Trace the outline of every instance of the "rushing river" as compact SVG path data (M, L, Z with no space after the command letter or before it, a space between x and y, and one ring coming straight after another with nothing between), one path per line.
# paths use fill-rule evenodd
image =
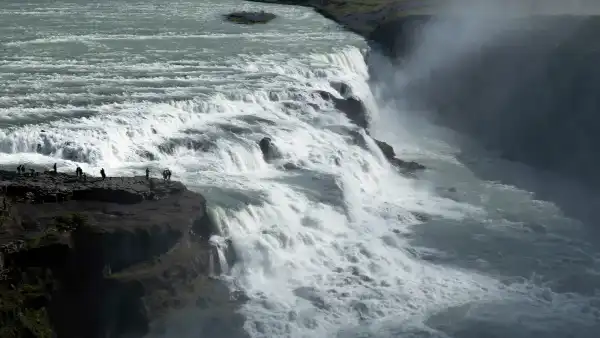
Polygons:
M394 83L395 95L390 95L389 74L401 79L407 73L374 57L369 69L363 57L365 42L306 8L245 3L231 0L103 0L29 1L4 0L0 4L0 165L15 166L20 163L73 171L77 165L93 175L104 167L108 175L141 175L147 166L156 174L168 166L176 179L207 196L213 214L226 236L232 237L240 261L222 278L248 295L249 301L237 310L244 317L244 331L251 337L316 337L597 338L600 334L600 250L589 225L568 216L555 201L541 199L523 187L473 173L453 131L432 125L402 104L401 85ZM312 94L317 88L338 95L331 82L345 82L365 104L373 122L372 135L393 145L401 158L424 163L431 168L416 178L400 176L371 141L366 148L355 145L350 134L357 128L328 102ZM192 308L154 337L203 337L206 324ZM221 14L249 8L268 10L279 17L267 25L244 26L223 22ZM285 160L302 168L290 171L265 163L256 141L268 135L281 150ZM526 168L489 157L488 165L519 175L537 175ZM370 81L368 69L389 75Z

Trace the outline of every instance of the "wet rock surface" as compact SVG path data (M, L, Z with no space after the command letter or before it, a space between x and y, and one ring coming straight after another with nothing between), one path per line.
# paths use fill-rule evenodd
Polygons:
M360 127L367 129L369 125L367 110L363 102L355 96L351 96L344 98L339 98L328 92L323 90L320 90L315 93L325 100L332 102L335 108L345 114L349 120ZM339 84L338 86L343 93L348 93L349 89L348 85L343 85Z
M241 24L261 24L267 23L271 21L276 18L276 15L274 14L261 11L262 12L256 12L240 11L238 12L234 12L224 15L224 19L227 21L236 23Z
M70 175L50 172L27 176L0 170L1 207L0 238L0 336L29 337L110 337L141 337L147 334L151 325L176 309L195 307L195 301L221 281L210 277L226 272L220 262L218 248L208 238L219 232L206 212L206 201L202 195L190 191L179 182L141 177L76 178ZM233 264L235 254L226 240L221 251L227 263ZM214 304L228 304L229 296L213 298Z
M267 137L263 137L258 143L260 149L263 155L263 160L264 158L265 162L270 162L281 157L281 155L275 144L273 142L271 138Z
M388 161L401 171L404 173L413 173L413 172L426 169L425 166L413 161L405 161L401 159L397 158L394 150L392 146L385 142L375 139L374 140Z
M315 93L325 100L333 102L335 108L343 113L356 125L362 128L366 131L366 136L357 131L351 132L354 142L362 147L367 148L367 143L365 137L369 137L369 123L368 112L363 102L354 96L352 96L352 92L350 86L341 82L331 84L338 91L347 98L338 98L329 92L320 90ZM413 173L417 171L426 169L426 167L414 161L407 161L397 158L393 147L387 143L376 139L373 139L382 152L386 159L403 173L408 174Z

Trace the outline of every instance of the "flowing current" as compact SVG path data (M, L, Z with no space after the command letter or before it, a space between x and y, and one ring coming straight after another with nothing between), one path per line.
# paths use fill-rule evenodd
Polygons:
M231 236L239 259L224 278L231 288L241 289L250 299L236 311L243 317L243 333L250 337L511 337L594 338L600 333L600 251L587 226L566 216L558 205L537 198L533 193L517 187L476 177L461 161L453 133L413 117L418 113L403 109L402 100L381 94L386 83L370 81L363 55L366 44L356 36L339 30L333 23L305 8L251 4L229 0L115 0L27 1L7 0L0 2L0 164L11 168L20 163L48 168L56 162L60 171L73 171L77 165L95 175L104 167L109 176L141 175L148 165L156 175L167 166L178 180L206 196L212 214L226 236ZM333 82L345 82L364 103L373 122L372 135L393 145L400 158L422 162L431 168L417 178L403 177L390 166L369 136L366 149L353 143L349 133L359 129L313 91L322 89L338 96ZM172 319L169 325L152 337L203 337L220 316L190 309ZM242 9L266 9L279 17L267 25L244 26L223 22L221 14ZM268 135L283 153L283 161L296 163L302 169L286 171L277 165L264 163L257 141ZM225 324L209 333L215 337L232 337ZM394 73L396 68L374 65L373 69Z

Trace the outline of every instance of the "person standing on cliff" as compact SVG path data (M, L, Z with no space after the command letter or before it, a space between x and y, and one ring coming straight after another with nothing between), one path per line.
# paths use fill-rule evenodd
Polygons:
M106 178L106 176L104 168L102 168L100 172L101 176L102 176L102 180L105 180Z
M150 169L148 168L146 168L146 179L148 180L150 177Z
M20 164L17 168L17 171L19 175L21 172L21 166Z
M53 168L54 174L57 174L57 165L58 164L54 163Z
M76 172L76 177L81 177L83 173L81 168L78 166L77 165Z

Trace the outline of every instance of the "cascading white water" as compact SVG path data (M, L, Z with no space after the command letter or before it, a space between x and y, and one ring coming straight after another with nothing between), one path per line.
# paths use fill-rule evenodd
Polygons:
M401 177L387 163L372 140L367 150L353 144L347 134L330 132L334 125L353 128L337 111L314 111L305 101L302 115L288 115L269 133L291 161L302 162L304 169L298 172L269 171L253 175L252 179L244 182L244 189L254 191L261 197L240 211L216 207L219 221L232 237L241 260L233 267L232 274L236 286L245 290L251 298L242 311L247 318L246 329L255 337L324 337L375 320L392 316L419 317L436 308L461 305L473 296L492 299L498 296L500 285L489 278L451 269L421 264L402 236L408 233L409 224L418 223L413 211L459 219L465 214L481 212L476 208L437 197L429 191L420 189L411 180ZM353 92L370 102L364 63L358 49L335 55L320 55L313 58L329 62L328 81L343 80L350 84ZM329 119L327 123L307 124L305 120ZM332 160L336 157L341 158L341 166L337 167ZM281 67L280 72L299 74ZM370 110L378 108L371 99Z
M252 337L488 337L494 331L505 337L559 337L594 338L600 312L593 285L600 257L582 237L579 224L566 218L555 205L535 199L531 193L498 183L482 181L460 163L456 146L437 129L410 117L401 99L391 100L372 88L397 83L369 85L367 68L360 50L365 45L349 34L328 28L326 21L305 8L269 6L281 18L268 25L250 28L224 24L218 14L243 6L231 1L175 1L167 6L158 0L135 3L115 0L108 5L100 1L84 5L54 4L47 9L17 2L0 11L1 40L8 56L0 62L1 89L10 94L0 100L0 121L9 126L0 130L0 165L51 165L57 161L60 171L73 170L77 164L92 175L104 167L109 175L140 175L149 166L154 174L168 166L176 179L206 196L212 216L225 236L232 238L238 259L223 279L250 298L239 310L245 320L245 331ZM417 179L400 176L387 162L373 140L313 91L324 90L338 96L331 82L345 82L365 104L373 121L372 135L393 145L400 158L418 159L432 168ZM204 331L191 308L156 337L199 337ZM264 162L256 141L269 135L284 157L271 165ZM35 18L29 22L42 26L31 36L12 38L12 27L20 27L14 13ZM62 13L67 13L77 32L46 24L38 15L56 15L57 22L65 21ZM108 26L102 21L90 29L87 25L90 17L109 18ZM550 281L530 272L558 270ZM586 277L577 290L568 282L582 274ZM296 163L301 169L284 171L281 163ZM365 149L354 142L357 133L367 141ZM403 75L397 69L381 67L380 72ZM218 249L226 243L216 235L212 240ZM165 31L156 31L155 20L164 23ZM225 268L223 253L217 250L219 263Z

